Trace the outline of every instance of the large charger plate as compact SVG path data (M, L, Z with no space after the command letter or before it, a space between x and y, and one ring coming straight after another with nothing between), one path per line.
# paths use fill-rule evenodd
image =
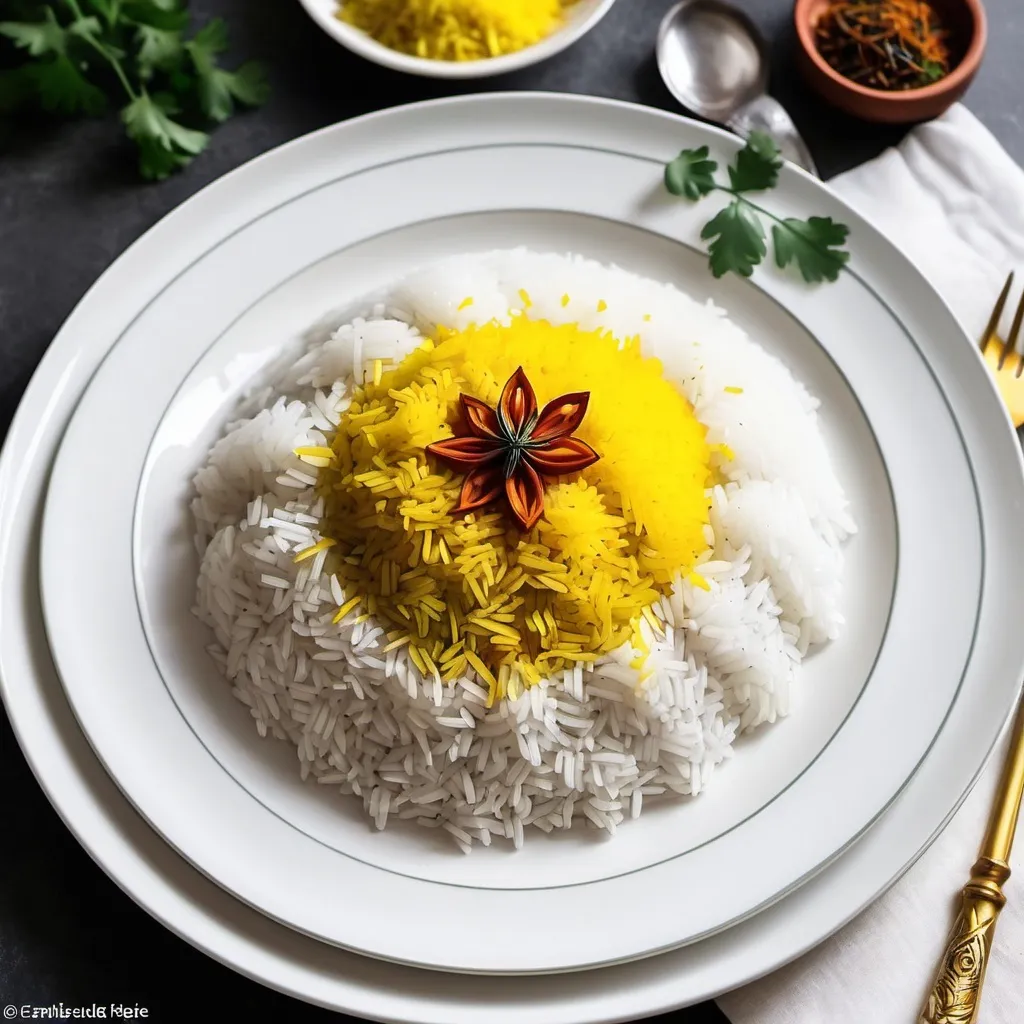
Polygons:
M750 916L808 879L863 834L902 790L927 755L951 709L967 697L990 712L958 752L958 799L970 784L1015 694L1023 644L998 632L997 618L1016 609L1009 509L1021 506L1019 456L989 382L953 317L900 255L820 184L788 167L769 202L780 215L830 214L853 225L851 271L827 288L809 289L765 266L753 282L711 282L696 242L707 209L669 200L660 189L660 165L680 147L706 144L727 155L737 143L714 130L640 108L576 98L520 95L473 98L390 112L319 133L242 169L196 198L162 226L161 266L135 261L143 286L128 317L110 318L109 351L75 412L54 467L44 524L42 579L47 631L71 704L103 764L146 819L193 864L242 900L306 934L377 957L443 969L494 973L549 972L623 961L693 941ZM823 421L863 530L850 546L845 638L808 663L797 714L740 749L704 798L648 813L609 843L584 835L528 843L525 851L459 857L410 830L372 836L351 805L297 782L289 750L258 741L202 653L204 633L188 614L194 570L185 506L189 476L246 384L321 315L433 255L516 244L583 251L713 297L823 397ZM991 671L973 672L979 658L992 660Z

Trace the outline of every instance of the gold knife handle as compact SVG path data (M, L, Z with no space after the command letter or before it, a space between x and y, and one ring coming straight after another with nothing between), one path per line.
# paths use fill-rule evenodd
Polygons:
M918 1024L973 1024L977 1021L982 987L987 967L998 915L1006 902L1001 886L1010 877L1010 869L1006 862L981 856L972 869L971 879L962 892L961 909L949 938L931 993L918 1019Z

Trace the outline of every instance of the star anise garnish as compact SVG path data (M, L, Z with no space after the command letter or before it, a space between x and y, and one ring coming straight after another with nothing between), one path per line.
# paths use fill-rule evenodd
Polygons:
M459 398L469 434L429 444L426 449L431 455L466 474L458 503L452 514L463 514L497 501L504 493L517 525L525 532L534 526L543 512L544 477L557 477L581 471L600 458L590 446L572 435L584 418L589 400L589 392L568 393L548 403L539 413L535 392L521 366L506 382L496 409L464 393Z

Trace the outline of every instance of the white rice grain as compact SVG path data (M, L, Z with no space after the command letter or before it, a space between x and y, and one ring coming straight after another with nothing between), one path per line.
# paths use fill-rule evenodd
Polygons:
M212 655L262 735L295 745L302 777L361 798L375 829L398 819L441 829L465 852L496 837L522 846L528 825L547 832L587 824L607 833L642 813L648 798L697 794L709 785L740 733L786 716L805 651L838 635L841 625L842 542L855 528L817 423L816 402L782 365L729 322L723 311L664 285L582 259L516 250L452 258L414 273L369 308L308 348L272 388L253 393L246 416L231 422L195 477L192 509L201 561L195 610L213 632ZM631 664L637 653L629 647L545 681L502 706L484 711L489 688L473 674L451 685L420 676L403 647L383 654L384 630L373 622L331 621L346 595L336 575L325 576L327 552L296 566L294 555L317 541L322 506L312 468L293 454L296 447L325 445L373 359L396 363L423 341L419 330L510 316L510 311L639 337L692 402L712 444L728 444L735 456L717 467L725 483L710 492L709 553L700 568L709 590L679 578L653 609L661 627L641 626L650 648L642 681ZM522 311L521 287L533 303Z

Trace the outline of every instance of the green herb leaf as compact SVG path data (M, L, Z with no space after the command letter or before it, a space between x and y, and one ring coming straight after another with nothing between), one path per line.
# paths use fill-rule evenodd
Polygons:
M182 31L188 26L188 13L178 2L159 0L130 0L122 6L122 16L126 21L139 25L146 25L166 31Z
M180 32L169 31L142 24L136 30L137 51L136 56L140 77L147 81L151 79L156 71L171 69L178 61L184 52L184 46Z
M30 56L39 57L51 54L64 54L66 47L66 31L57 21L51 7L46 7L45 12L45 20L41 22L0 22L0 34L12 40L16 46L27 51Z
M39 92L40 105L44 110L64 115L83 114L87 116L98 116L104 113L108 106L106 94L86 79L70 59L62 56L47 64L39 65L33 76Z
M207 58L212 60L216 55L227 50L228 46L228 33L226 24L223 19L214 18L201 28L191 41L190 46L196 51L202 52Z
M188 0L128 0L129 4L133 4L141 6L147 6L166 13L178 12L183 11L187 8Z
M200 106L206 116L217 123L226 120L233 114L236 101L251 106L261 105L270 93L263 68L254 61L244 65L233 73L217 66L217 55L227 49L227 30L223 20L213 19L186 45L196 73Z
M717 163L709 158L709 151L707 145L694 149L685 149L665 167L664 179L667 190L674 195L681 195L691 200L696 200L712 191L716 186L714 174L718 167Z
M260 106L266 102L270 94L270 87L264 67L261 63L254 61L249 61L230 74L223 72L227 77L227 84L235 100L247 106Z
M784 268L795 261L805 281L815 283L825 280L832 282L836 280L842 268L850 259L849 253L841 248L848 236L848 227L835 222L830 218L812 217L805 221L791 218L785 219L773 226L772 235L777 266Z
M762 132L755 131L751 133L744 147L737 155L735 166L728 167L731 187L736 192L759 191L773 188L777 183L779 170L782 165L782 160L777 146L769 136Z
M118 14L119 0L88 0L90 6L94 10L106 21L108 25L112 24L117 20Z
M232 72L218 66L217 57L227 48L227 27L221 19L212 19L187 43L183 35L188 25L187 0L64 0L41 4L30 0L0 0L0 6L8 20L0 21L0 43L6 38L24 53L24 63L0 70L0 117L32 105L61 114L97 114L107 106L107 94L101 85L127 99L121 114L127 133L139 147L141 171L149 178L161 178L190 162L207 144L208 135L192 126L178 108L218 123L228 118L239 104L255 106L265 101L269 89L261 67L251 62Z
M75 19L69 26L67 30L67 35L74 36L87 40L92 40L96 41L102 32L102 24L96 17L81 17Z
M107 105L106 94L86 79L72 60L62 53L49 60L29 67L27 74L35 89L39 105L44 111L64 115L84 114L92 117L103 113Z
M701 238L709 241L709 263L712 274L718 278L731 271L748 278L766 254L764 227L743 199L737 198L717 214L702 230Z
M198 90L201 108L206 116L216 122L224 122L234 113L235 101L251 106L262 105L270 92L262 66L251 61L236 72L229 72L215 66L201 69L197 62Z
M234 113L235 98L242 102L250 102L245 97L252 96L261 97L251 100L254 105L260 103L265 95L265 83L258 68L244 69L237 74L226 71L215 66L204 66L197 60L196 67L198 78L198 92L201 109L206 116L218 123L225 121Z
M206 133L185 127L173 119L178 110L172 98L161 95L151 96L144 91L124 109L121 115L128 135L140 148L140 170L145 178L161 179L186 165L207 146L209 137Z
M766 255L766 236L762 217L772 221L772 240L777 265L782 269L795 264L806 282L835 281L850 257L843 247L849 233L847 227L828 218L811 217L807 220L781 218L753 203L742 193L770 189L776 185L782 162L778 148L770 137L760 132L753 132L729 169L730 188L717 184L713 176L718 166L709 156L708 146L684 150L664 168L665 187L670 193L696 200L716 189L731 193L734 199L703 227L701 238L709 242L709 266L716 279L730 271L747 278Z

